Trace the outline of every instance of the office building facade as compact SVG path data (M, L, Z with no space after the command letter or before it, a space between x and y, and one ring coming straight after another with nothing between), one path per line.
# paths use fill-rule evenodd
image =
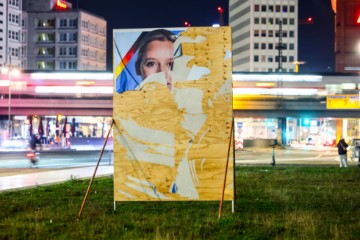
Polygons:
M95 15L79 9L73 9L71 4L65 1L47 0L0 0L0 67L6 67L10 66L22 69L37 70L106 70L106 30L107 24L104 18Z
M106 70L106 22L103 18L79 9L73 11L71 4L59 5L59 3L64 4L64 1L49 1L44 3L40 0L29 0L29 4L26 6L28 27L27 28L28 35L27 44L28 47L27 52L27 69L36 70Z
M22 8L22 0L0 0L0 68L12 66L18 68L23 68L26 63L25 46L26 44L23 32L27 32L24 30L25 24Z
M232 26L233 54L233 71L268 72L291 72L295 71L295 63L298 59L298 0L229 0L229 25Z

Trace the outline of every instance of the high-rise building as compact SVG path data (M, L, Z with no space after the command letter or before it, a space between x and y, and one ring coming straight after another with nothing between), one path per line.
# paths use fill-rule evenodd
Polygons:
M50 70L106 70L106 22L103 18L79 9L73 10L71 4L64 1L47 0L27 0L27 4L25 8L27 12L27 69Z
M335 15L335 46L336 68L336 72L351 73L360 73L360 0L332 0L332 4Z
M26 43L23 34L23 28L24 24L22 10L22 0L0 0L0 68L3 67L13 66L19 68L23 68L25 60L25 55L23 51Z
M233 71L280 72L294 72L296 64L294 64L298 59L298 0L229 0L229 25L232 26L233 56Z
M13 65L12 66L24 69L35 70L106 70L106 30L107 24L104 18L95 15L80 9L73 9L71 4L63 0L0 0L0 67Z

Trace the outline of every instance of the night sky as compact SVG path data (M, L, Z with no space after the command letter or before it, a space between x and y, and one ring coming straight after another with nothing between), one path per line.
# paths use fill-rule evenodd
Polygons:
M82 9L105 18L108 26L108 55L107 60L108 70L112 70L112 29L137 28L181 27L184 27L184 22L189 21L192 26L210 26L215 23L219 23L219 14L217 10L217 6L222 6L224 10L224 24L228 26L228 0L180 0L182 1L158 0L147 1L141 0L106 1L84 0L71 0L74 8L77 6ZM310 16L314 18L314 23L310 25L299 25L299 60L307 63L300 66L300 72L330 72L334 71L335 60L334 53L334 13L332 12L330 0L299 0L299 19L305 19Z

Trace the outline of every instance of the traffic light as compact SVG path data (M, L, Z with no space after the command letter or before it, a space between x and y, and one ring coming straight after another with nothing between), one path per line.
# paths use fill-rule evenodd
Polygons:
M184 24L186 27L190 27L191 26L189 22L187 21L185 21Z
M223 8L219 6L217 9L219 12L219 13L223 13L224 12Z

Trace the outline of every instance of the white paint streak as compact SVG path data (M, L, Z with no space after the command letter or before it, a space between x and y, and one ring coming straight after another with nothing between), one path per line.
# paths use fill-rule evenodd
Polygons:
M201 164L201 172L203 172L203 166L206 160L206 158L203 158Z
M231 50L227 49L226 48L226 53L224 59L225 60L227 60L231 58L232 56Z
M200 184L199 180L197 176L195 161L196 160L190 160L189 163L190 161L191 172L193 179L196 185L199 186Z
M184 121L180 123L183 127L191 132L193 136L197 135L199 131L205 122L207 118L207 115L201 114L200 115L184 114Z
M115 139L126 148L127 157L131 160L137 160L152 163L160 164L173 167L175 164L174 157L175 153L174 144L174 134L168 132L142 127L136 124L132 119L126 120L118 117L119 122L123 125L123 128L126 132L122 134L119 132Z
M232 83L231 79L228 79L219 89L217 93L214 95L214 99L217 99L219 96L228 95L232 93Z
M123 119L119 119L124 129L129 136L134 139L137 139L141 141L150 143L154 144L167 145L174 145L174 134L172 133L160 130L153 129L140 126L129 116L128 120Z
M136 197L121 190L118 190L118 194L119 193L125 196L126 197L135 199Z
M190 199L199 199L199 194L197 191L192 178L190 171L190 167L187 158L189 149L190 149L192 144L189 144L184 157L180 162L180 163L178 167L178 173L175 180L176 185L178 189L177 193L181 196L186 197Z
M167 84L167 82L166 77L164 72L158 72L160 73L155 73L150 75L146 78L137 86L135 90L140 90L145 86L150 83L155 83L153 82L159 83L166 86Z
M206 67L200 67L195 65L194 64L190 70L187 80L198 80L203 77L210 74L212 72Z
M201 89L193 88L188 88L184 89L177 89L175 92L175 100L178 105L178 109L184 109L187 113L192 114L202 114L202 104L203 92Z
M131 176L127 176L127 180L128 179L134 182L141 184L141 185L150 187L154 188L155 186L154 184L148 181L139 179L137 178L135 178Z

